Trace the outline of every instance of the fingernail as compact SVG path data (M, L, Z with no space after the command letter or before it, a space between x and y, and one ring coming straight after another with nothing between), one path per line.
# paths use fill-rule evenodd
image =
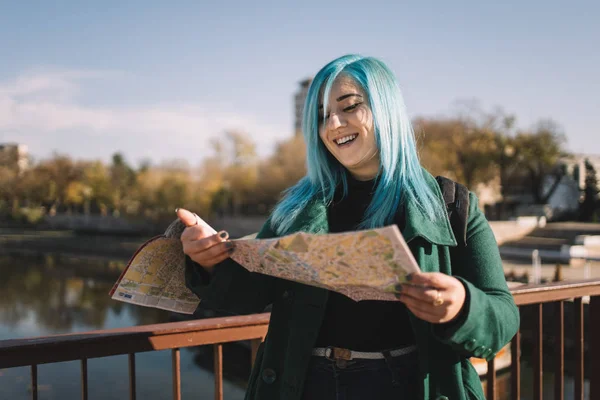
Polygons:
M228 249L233 249L234 245L234 243L229 241L225 243L225 247Z
M400 291L401 293L403 288L401 284L396 284L395 287L396 292L400 293Z
M411 281L413 279L413 275L412 273L407 275L406 274L406 279L407 281Z
M177 213L179 209L180 208L176 208L175 211L175 213Z
M218 234L218 235L220 238L225 240L228 239L229 236L227 231L220 231Z

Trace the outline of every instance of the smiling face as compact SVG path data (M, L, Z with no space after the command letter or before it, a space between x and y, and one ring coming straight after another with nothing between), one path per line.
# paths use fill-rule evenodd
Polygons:
M322 104L319 105L319 134L322 141L331 154L358 180L369 180L375 178L379 170L380 160L374 132L373 116L364 90L351 78L344 75L339 75L332 85L327 102L327 110L323 110Z

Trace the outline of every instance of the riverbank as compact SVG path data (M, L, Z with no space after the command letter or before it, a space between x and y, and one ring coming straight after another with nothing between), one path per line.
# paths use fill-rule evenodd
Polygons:
M100 229L103 225L95 222L91 225L81 216L62 216L54 219L52 224L46 224L37 228L21 226L0 227L0 254L9 255L18 255L23 254L30 255L59 254L109 259L119 259L127 261L144 242L162 233L168 227L168 223L153 228L151 233L130 233L136 231L115 230L113 225L105 223L114 230ZM265 217L223 217L210 220L210 224L219 230L227 230L232 238L241 237L258 231L264 222Z
M7 255L31 255L62 254L76 256L84 256L88 258L117 259L129 259L137 249L149 237L141 237L93 235L84 235L71 231L12 229L0 229L0 254Z
M79 234L115 236L140 236L151 237L161 234L176 218L175 213L170 217L166 216L157 221L152 221L141 218L127 218L110 216L60 213L52 216L46 216L35 224L27 224L15 221L6 221L0 220L0 228L29 231L33 230L48 231L73 231ZM227 215L221 216L204 217L206 222L218 230L227 230L231 237L241 237L257 231L260 229L267 217L261 216L240 215L240 216Z

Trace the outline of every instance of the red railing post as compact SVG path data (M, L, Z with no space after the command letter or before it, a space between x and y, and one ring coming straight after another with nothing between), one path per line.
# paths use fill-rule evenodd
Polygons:
M81 368L82 390L82 400L87 400L88 398L88 369L87 358L86 360L85 358L81 360Z
M215 390L215 400L223 400L223 359L222 344L214 344L214 368Z
M497 384L495 367L496 363L495 364L495 358L487 362L487 378L486 376L487 383L487 400L496 400L496 396L497 392L496 388Z
M555 350L555 394L554 396L555 400L564 400L564 301L558 301L556 304L557 311L555 315L556 321L555 325L557 333L557 337L554 344Z
M589 310L590 328L590 399L600 399L600 296L592 296L590 300Z
M543 396L543 304L541 303L533 306L535 311L534 332L534 351L533 355L534 359L534 399L538 400L542 400Z
M255 339L251 341L251 367L253 367L256 360L256 355L257 357L258 350L261 344L264 340L264 338L258 338L260 339Z
M128 355L129 373L129 386L130 400L136 400L136 372L135 353L131 353Z
M38 398L38 374L37 365L35 364L31 366L31 395L32 400L37 400Z
M181 385L180 362L180 350L177 348L172 350L172 363L173 385L173 400L181 400Z
M521 373L520 363L521 359L521 334L519 330L513 338L511 342L511 399L516 400L521 400L521 381L520 377Z
M575 335L576 355L575 383L575 400L584 400L584 310L582 298L580 297L575 299L574 303L575 319Z

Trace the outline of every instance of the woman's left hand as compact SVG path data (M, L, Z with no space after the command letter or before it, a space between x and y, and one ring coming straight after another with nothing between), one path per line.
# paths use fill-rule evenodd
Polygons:
M466 295L465 289L462 283L457 279L451 276L440 273L424 273L420 272L411 274L409 283L401 285L401 291L397 296L400 301L404 303L411 312L420 319L437 324L449 322L458 316L464 304Z

